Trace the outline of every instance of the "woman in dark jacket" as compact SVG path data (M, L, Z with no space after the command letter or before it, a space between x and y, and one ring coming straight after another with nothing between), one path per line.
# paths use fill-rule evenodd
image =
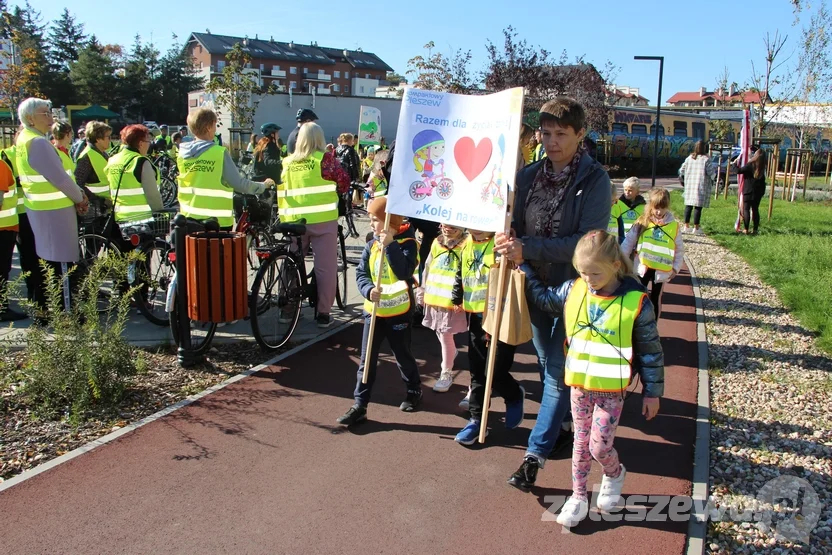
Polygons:
M760 203L766 192L766 184L765 177L767 166L767 158L763 150L757 149L749 162L745 165L738 168L738 175L746 176L742 194L742 213L744 224L744 234L749 234L749 225L753 220L753 227L752 234L757 235L760 220L759 209Z
M282 159L280 149L277 143L279 132L281 127L273 123L266 123L261 126L261 133L263 136L258 143L253 152L254 162L254 170L252 179L256 181L264 181L269 178L275 181L275 183L281 183L282 163Z
M577 276L571 263L578 240L589 231L606 228L611 214L610 194L611 186L608 174L583 148L583 139L586 129L586 117L582 105L573 99L560 97L544 104L540 112L542 139L546 157L523 168L517 175L517 187L513 212L513 235L500 234L496 236L495 253L505 254L516 262L528 261L546 285L559 285ZM532 431L522 466L508 482L523 489L534 482L538 470L554 448L570 405L569 388L564 385L564 350L565 331L562 321L530 304L529 308L543 389L543 395L536 423ZM561 445L567 444L567 435Z

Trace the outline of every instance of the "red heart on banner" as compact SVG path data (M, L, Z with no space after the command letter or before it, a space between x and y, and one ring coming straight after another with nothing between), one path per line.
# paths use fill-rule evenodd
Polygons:
M454 155L457 165L469 182L474 180L485 168L491 158L493 145L489 138L484 138L476 146L473 139L469 137L463 137L454 145Z

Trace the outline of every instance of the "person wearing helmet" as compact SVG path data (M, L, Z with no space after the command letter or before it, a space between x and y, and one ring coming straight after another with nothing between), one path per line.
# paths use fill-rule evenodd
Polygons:
M258 142L253 152L254 166L253 179L257 181L262 181L268 178L272 179L277 183L281 183L280 178L282 170L282 159L280 149L277 144L281 127L274 123L269 122L264 124L260 127L262 137Z
M296 118L297 122L297 126L289 135L287 141L287 148L288 154L294 153L298 133L300 128L303 123L317 121L319 118L312 110L305 108L298 110Z
M189 131L187 126L180 126L179 131L179 132L181 136L181 142L183 143L190 142L194 140L193 136L189 135Z
M160 134L154 141L152 152L159 154L171 150L173 145L172 137L169 134L169 129L167 125L162 125L158 128L160 129Z

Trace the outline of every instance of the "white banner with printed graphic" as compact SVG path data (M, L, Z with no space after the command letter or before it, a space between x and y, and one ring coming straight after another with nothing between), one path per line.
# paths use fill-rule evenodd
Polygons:
M379 108L364 106L360 106L359 136L359 145L379 145L381 136L381 116Z
M482 231L504 231L506 198L517 169L519 136L522 120L523 88L516 88L490 95L472 96L429 91L410 88L405 92L396 135L396 154L394 158L388 195L388 212Z

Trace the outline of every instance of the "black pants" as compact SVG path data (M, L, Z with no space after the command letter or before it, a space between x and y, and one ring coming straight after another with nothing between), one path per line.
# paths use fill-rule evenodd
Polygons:
M641 282L646 288L652 281L652 285L650 291L650 299L654 307L654 312L656 320L658 321L660 310L660 300L663 284L655 281L656 273L655 269L648 269L645 274L641 279Z
M422 238L419 253L419 280L421 285L425 263L430 253L431 247L434 241L439 235L439 224L435 222L425 220L410 218L410 222L416 230L422 232Z
M753 220L753 232L756 233L758 229L760 220L759 209L763 196L763 195L755 192L750 194L743 194L742 214L743 218L745 231L749 231L749 225Z
M691 216L691 212L693 212L693 224L696 226L700 225L701 214L702 212L702 207L697 207L686 205L684 212L684 222L687 226L690 222Z
M26 212L19 215L19 231L16 239L20 265L22 271L28 274L25 279L27 290L27 296L28 300L33 301L42 307L45 306L45 288L39 260L36 250L34 233L31 227Z
M8 308L9 302L7 296L6 286L12 266L13 251L15 247L17 232L12 230L0 230L0 311L4 311Z
M481 419L485 393L487 352L486 334L482 327L483 314L472 312L469 316L468 348L469 365L471 376L471 393L469 401L469 410L473 419ZM493 389L501 395L507 403L517 402L522 399L523 395L519 385L510 373L516 347L498 341L493 379Z
M356 388L354 394L356 404L366 407L370 403L371 392L377 373L377 368L379 352L382 342L387 339L408 392L421 391L421 380L415 358L411 352L412 318L412 312L406 317L385 318L377 317L370 360L366 360L367 347L371 317L365 313L360 363L358 368ZM366 384L362 383L365 366L370 373Z

